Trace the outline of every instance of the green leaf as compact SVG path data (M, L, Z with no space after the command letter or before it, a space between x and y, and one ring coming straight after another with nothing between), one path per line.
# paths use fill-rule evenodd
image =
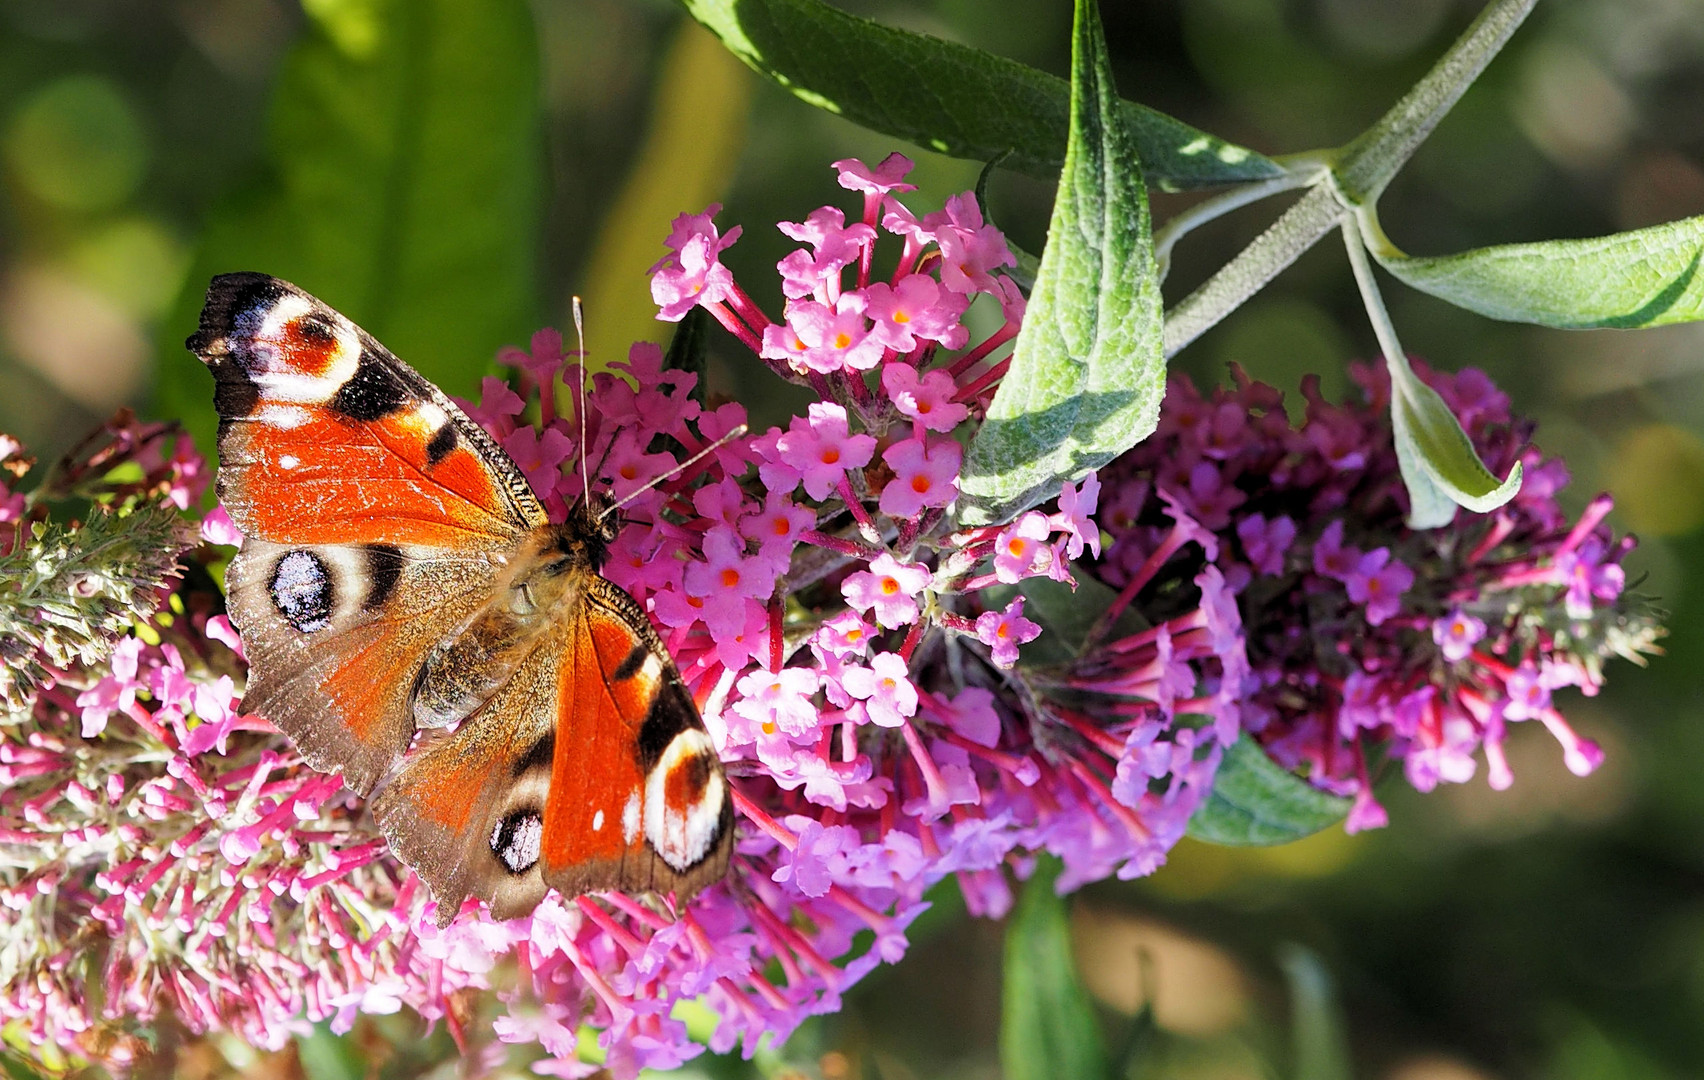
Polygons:
M1039 638L1020 647L1022 667L1031 668L1067 663L1081 656L1091 630L1116 599L1117 592L1087 572L1084 566L1075 564L1072 568L1077 587L1046 577L1027 578L1016 587L998 586L986 592L990 611L1002 607L1019 591L1025 599L1024 615L1043 627L1044 632ZM1132 605L1126 607L1113 626L1106 640L1115 640L1148 630L1149 625Z
M206 450L215 427L210 379L181 343L194 327L207 282L214 273L252 269L290 280L344 312L449 393L469 394L504 342L525 342L537 324L536 253L541 211L542 170L536 38L526 0L312 0L302 34L286 56L272 96L266 173L236 188L213 213L175 316L167 322L155 412L182 417Z
M1598 238L1503 245L1437 257L1407 257L1374 247L1373 254L1391 274L1413 287L1490 318L1561 328L1641 328L1704 320L1704 278L1699 272L1704 256L1704 215L1643 229Z
M664 369L687 372L696 376L697 380L690 393L691 398L702 405L705 400L707 380L708 344L712 319L707 309L696 305L688 311L678 324L664 357Z
M1228 846L1269 846L1299 840L1345 819L1352 801L1324 793L1271 760L1258 743L1244 734L1225 752L1212 791L1189 821L1188 835L1201 841Z
M1352 1080L1351 1061L1344 1020L1329 972L1316 954L1302 946L1287 943L1280 948L1278 958L1289 985L1292 1007L1293 1068L1291 1074L1297 1080Z
M302 1071L307 1080L359 1080L368 1073L364 1053L351 1037L334 1035L326 1022L314 1026L311 1032L296 1039L296 1046Z
M1410 494L1411 506L1407 524L1414 529L1438 528L1452 521L1457 504L1479 514L1494 510L1510 501L1519 491L1523 474L1522 464L1516 463L1507 479L1501 481L1485 467L1460 423L1438 393L1415 375L1404 357L1397 356L1388 363L1392 380L1392 422L1400 469Z
M989 161L1009 152L1008 165L1021 172L1052 179L1065 159L1072 93L1063 80L1006 58L850 15L818 0L680 0L690 14L717 35L736 56L804 101L868 127L950 156ZM1270 178L1282 174L1276 163L1144 106L1116 99L1110 108L1139 152L1152 182L1166 189L1181 189Z
M1116 100L1098 14L1090 0L1077 0L1072 69L1071 134L1041 265L1008 370L967 453L961 486L960 519L970 525L1000 522L1057 493L1063 480L1081 478L1147 436L1156 425L1165 372L1161 348L1161 297L1152 246L1150 216L1136 152L1123 125L1109 122Z
M1075 972L1066 907L1053 888L1062 864L1052 855L1042 855L1024 889L1008 925L1005 948L1000 1049L1002 1072L1006 1080L1105 1080L1110 1074L1097 1016Z

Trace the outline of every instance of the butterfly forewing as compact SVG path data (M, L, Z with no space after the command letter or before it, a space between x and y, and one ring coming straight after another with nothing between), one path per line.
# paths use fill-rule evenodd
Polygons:
M318 769L341 769L350 787L363 794L379 786L373 810L394 849L431 887L446 923L469 895L489 901L498 918L524 914L553 886L568 894L601 889L672 892L681 900L725 874L732 845L732 807L722 769L692 699L638 604L598 574L608 537L586 507L567 525L553 525L508 455L448 398L343 316L288 283L254 273L214 278L198 331L188 343L216 376L222 502L247 538L228 575L230 607L251 661L245 708L271 719Z

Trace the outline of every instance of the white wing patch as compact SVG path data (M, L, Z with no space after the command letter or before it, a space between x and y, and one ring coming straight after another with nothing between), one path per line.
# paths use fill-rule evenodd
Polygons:
M716 763L715 751L706 731L690 727L676 735L646 778L644 805L645 837L668 865L682 873L703 859L713 846L721 829L722 807L726 797L725 784Z
M641 809L642 803L640 790L635 786L624 806L622 818L623 837L625 843L631 846L639 836L641 823Z

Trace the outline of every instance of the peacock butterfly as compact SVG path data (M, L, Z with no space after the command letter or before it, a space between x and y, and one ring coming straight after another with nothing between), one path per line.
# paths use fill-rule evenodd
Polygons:
M440 391L341 314L289 283L258 273L214 277L190 348L214 374L219 430L218 496L246 539L226 574L230 611L251 662L244 709L273 721L317 770L340 770L349 788L366 797L391 849L429 885L446 926L470 895L487 901L496 919L525 914L553 887L566 896L607 889L674 894L679 903L726 874L733 840L731 795L717 754L687 688L639 604L599 573L617 526L591 493L555 524L503 448Z

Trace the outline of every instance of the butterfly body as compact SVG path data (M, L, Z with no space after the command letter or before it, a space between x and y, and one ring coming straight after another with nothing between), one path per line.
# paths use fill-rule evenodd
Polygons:
M469 894L488 901L499 919L529 911L551 886L567 895L602 889L672 893L680 900L723 876L732 846L732 812L726 780L691 697L639 604L600 574L614 529L596 498L579 502L564 522L554 522L503 450L442 393L337 312L287 283L258 274L214 278L198 332L188 343L214 373L221 426L219 496L247 539L226 576L232 616L251 659L245 709L274 721L316 769L341 771L350 789L373 796L372 811L396 854L428 882L446 923Z

